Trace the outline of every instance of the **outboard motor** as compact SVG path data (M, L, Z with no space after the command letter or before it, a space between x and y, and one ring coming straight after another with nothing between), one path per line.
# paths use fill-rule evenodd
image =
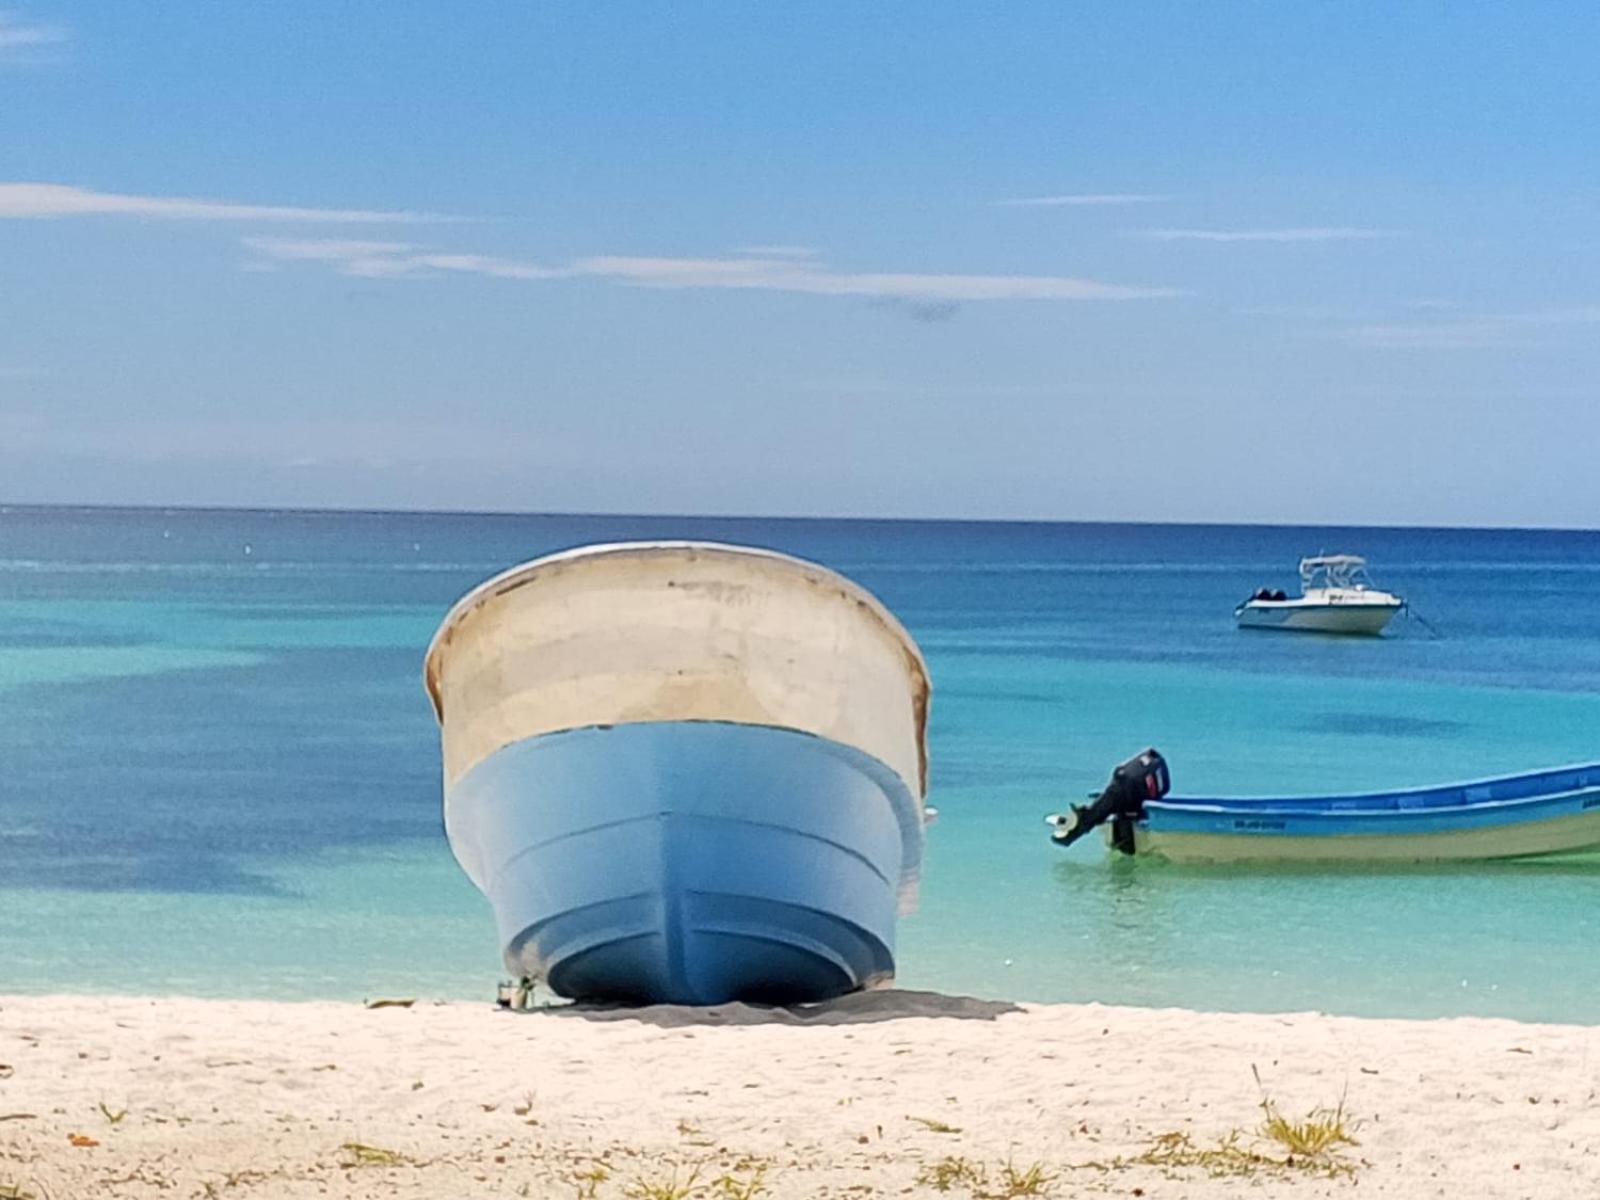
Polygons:
M1053 826L1052 840L1063 847L1068 846L1109 819L1113 822L1111 843L1114 849L1127 854L1134 853L1134 823L1144 816L1144 802L1161 798L1170 790L1170 776L1165 759L1152 748L1116 767L1110 781L1098 798L1088 806L1072 805L1069 813L1054 815L1045 819Z

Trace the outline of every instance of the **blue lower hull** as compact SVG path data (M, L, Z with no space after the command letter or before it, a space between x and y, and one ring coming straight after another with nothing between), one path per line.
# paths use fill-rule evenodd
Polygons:
M796 1002L827 998L888 980L894 972L893 938L902 870L920 851L920 812L899 776L870 756L824 739L777 728L708 722L655 722L576 730L531 738L498 751L468 771L451 789L446 816L451 845L494 907L507 966L571 998L651 1003Z
M1173 796L1146 804L1148 827L1159 832L1223 834L1275 834L1291 836L1341 836L1379 834L1424 834L1512 826L1584 814L1600 808L1600 764L1589 764L1468 783L1385 793L1273 798L1193 798Z
M1434 861L1525 857L1586 851L1600 846L1600 763L1442 787L1348 796L1206 799L1173 797L1145 803L1145 817L1135 827L1135 850L1183 861L1311 860Z

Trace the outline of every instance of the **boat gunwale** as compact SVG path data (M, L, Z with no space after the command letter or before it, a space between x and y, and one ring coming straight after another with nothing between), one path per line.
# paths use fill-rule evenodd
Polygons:
M1551 801L1600 791L1600 762L1585 762L1549 769L1381 792L1295 796L1235 797L1170 797L1145 802L1145 808L1175 812L1302 816L1388 816L1497 810ZM1513 797L1465 800L1467 790L1580 774L1593 771L1597 776L1596 781ZM1457 792L1464 793L1460 802L1405 806L1397 803L1403 799L1446 795ZM1334 808L1332 804L1370 802L1376 804L1386 800L1397 801L1392 807Z
M1279 611L1289 609L1338 609L1342 610L1379 609L1397 609L1405 606L1405 602L1396 595L1385 593L1390 596L1389 600L1364 600L1352 602L1316 599L1306 595L1280 600L1261 600L1253 598L1240 603L1234 611L1241 612L1253 609L1264 611Z
M614 556L646 557L685 551L730 559L760 560L795 569L800 576L829 585L870 613L897 642L915 673L912 700L918 735L920 791L925 796L928 786L927 722L932 690L930 672L919 645L892 611L867 588L826 565L768 548L693 539L596 543L569 548L520 563L489 577L460 597L445 613L424 654L423 678L436 720L443 722L443 705L438 678L438 663L446 645L463 620L496 598L533 580L541 571L578 561Z

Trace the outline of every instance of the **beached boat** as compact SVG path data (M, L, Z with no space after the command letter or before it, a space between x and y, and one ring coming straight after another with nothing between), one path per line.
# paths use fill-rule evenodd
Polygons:
M504 960L513 972L575 999L711 1004L737 999L790 1002L820 999L886 983L894 972L894 923L915 892L924 841L928 676L916 644L886 608L864 589L818 565L759 549L681 542L590 546L526 563L480 585L451 608L428 651L424 678L441 724L446 835L460 864L494 908Z
M1382 792L1317 796L1214 798L1170 796L1167 765L1152 749L1116 769L1110 784L1095 802L1047 818L1055 841L1065 846L1104 824L1108 843L1121 853L1156 856L1179 862L1314 861L1335 862L1427 862L1530 857L1600 849L1600 762L1448 785Z
M1284 630L1374 636L1380 633L1396 613L1406 606L1403 598L1375 588L1366 574L1366 559L1353 555L1304 557L1298 565L1303 594L1291 598L1281 590L1261 588L1234 609L1239 628Z

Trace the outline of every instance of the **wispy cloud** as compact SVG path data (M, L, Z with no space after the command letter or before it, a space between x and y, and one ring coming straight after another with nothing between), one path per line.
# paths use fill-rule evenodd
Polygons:
M30 219L96 216L124 216L148 219L246 221L313 223L402 223L439 221L451 218L417 212L328 209L234 203L186 197L149 196L101 192L75 186L33 182L0 183L0 219Z
M1520 335L1508 324L1485 319L1447 322L1370 324L1351 327L1340 332L1341 339L1359 346L1378 349L1463 350L1525 347L1531 344L1525 334Z
M1170 195L1141 193L1074 193L998 200L993 204L1003 207L1083 207L1133 205L1165 202L1172 199Z
M838 272L814 261L772 257L680 258L596 255L558 266L481 255L441 253L403 243L249 238L244 243L269 260L323 262L342 274L389 278L461 271L503 278L542 280L580 277L603 279L630 286L666 289L724 289L761 290L901 301L924 306L923 320L950 315L937 306L957 303L1002 300L1121 300L1172 297L1181 294L1173 288L1125 286L1066 276Z
M265 257L249 265L256 269L270 268L273 262L311 262L331 265L342 274L363 277L382 277L406 273L405 259L414 249L409 243L364 240L261 238L242 238L244 244Z
M1239 307L1232 310L1235 315L1285 320L1327 322L1372 319L1372 309L1347 306L1304 304L1267 304Z
M814 248L800 245L783 244L745 246L737 248L737 253L759 257L796 258L809 258L817 256L819 251Z
M343 275L372 278L412 276L438 272L464 272L505 278L534 279L570 277L572 271L480 255L430 252L409 243L335 239L295 239L252 236L241 241L266 259L253 264L258 267L275 262L314 262L328 265Z
M1365 228L1341 227L1303 227L1298 228L1231 230L1184 228L1159 228L1132 231L1132 236L1163 241L1175 241L1186 240L1225 243L1242 242L1297 243L1382 239L1400 236L1399 231Z
M1529 325L1564 325L1600 323L1600 305L1581 306L1539 310L1519 313L1501 314L1493 319Z
M1482 315L1430 322L1373 323L1356 326L1340 331L1339 337L1354 344L1378 349L1417 349L1450 350L1535 348L1548 342L1544 334L1563 326L1600 324L1600 305Z
M0 11L0 57L11 51L61 44L67 41L67 32L62 27L27 23L5 11Z
M1046 300L1104 300L1153 298L1177 295L1174 289L1123 286L1083 278L1054 276L836 272L816 264L763 259L697 259L605 256L579 260L575 266L580 274L600 275L638 286L666 288L738 288L929 301Z

